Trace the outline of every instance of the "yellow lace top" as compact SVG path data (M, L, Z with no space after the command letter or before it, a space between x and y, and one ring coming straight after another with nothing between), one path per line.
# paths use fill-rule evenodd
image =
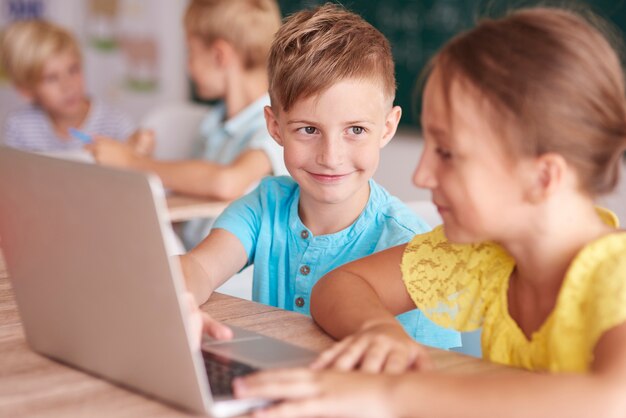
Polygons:
M507 292L510 276L514 267L514 261L503 248L493 243L464 245L448 243L441 226L428 233L415 236L406 248L401 265L404 282L416 306L438 325L463 331L470 331L482 327L482 343L483 357L495 362L529 369L556 372L585 372L593 361L593 350L600 336L609 329L626 321L626 232L609 234L585 246L573 260L565 277L554 309L539 329L528 339L508 313ZM611 212L599 209L598 213L607 224L617 226L617 218Z

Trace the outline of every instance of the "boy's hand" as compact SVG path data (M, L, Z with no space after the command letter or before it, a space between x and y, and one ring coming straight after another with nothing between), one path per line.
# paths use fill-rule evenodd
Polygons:
M92 143L85 145L85 149L92 154L96 162L105 165L116 167L132 167L140 157L133 148L127 143L118 141L108 137L98 135L94 135L93 138Z
M129 146L131 146L136 153L142 156L152 156L156 144L154 131L150 129L139 129L132 134L132 135L128 137L126 141Z
M193 295L189 292L185 292L185 297L190 308L191 315L190 319L191 333L190 337L191 348L200 349L203 333L215 339L224 340L231 340L234 334L230 328L209 316L207 313L200 310Z
M344 339L322 353L310 366L314 369L320 369L327 368L345 371L355 369L371 373L400 373L407 370L423 370L432 368L432 364L426 349L409 337L398 323L386 321L369 324L358 332Z
M350 418L390 418L395 416L388 393L396 376L374 375L354 372L322 371L315 371L308 369L266 371L237 379L233 385L236 398L258 398L280 400L283 401L252 413L252 417L259 418L335 417Z

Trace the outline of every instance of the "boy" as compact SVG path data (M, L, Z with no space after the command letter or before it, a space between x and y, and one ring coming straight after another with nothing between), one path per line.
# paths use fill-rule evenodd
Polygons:
M158 174L165 187L181 193L209 197L221 200L231 200L241 196L264 176L286 174L281 149L270 137L265 126L263 107L269 103L266 67L268 53L274 34L280 25L280 12L274 0L192 0L184 18L189 54L188 66L190 75L197 87L198 94L202 99L222 101L205 117L201 125L202 142L197 147L196 160L180 161L159 161L136 154L129 146L99 136L89 148L97 161L103 164L147 170ZM208 233L209 221L200 220L186 225L182 235L188 249L197 244Z
M82 150L83 143L69 134L69 128L77 128L90 134L100 134L124 139L134 131L134 124L126 115L86 95L82 70L80 49L74 37L63 28L42 20L17 21L3 31L1 46L2 65L16 88L31 104L26 107L14 111L8 115L5 125L4 136L5 144L13 147L35 152L62 152ZM131 140L131 147L137 145L140 138L140 134Z
M334 5L327 5L311 11L302 11L290 17L277 34L270 53L269 68L271 105L265 108L268 131L284 150L285 164L292 177L265 178L256 190L231 204L216 221L210 235L197 247L180 258L188 288L199 302L205 302L213 290L246 265L254 264L253 300L309 315L309 300L311 289L318 279L335 267L380 250L406 242L416 234L427 230L427 226L396 198L392 197L371 179L379 161L380 150L394 136L402 110L393 104L395 89L394 67L389 44L382 34L358 16ZM459 334L433 325L417 310L404 314L400 319L408 334L426 344L443 348L460 346ZM360 301L345 300L357 310ZM224 335L218 325L214 334Z

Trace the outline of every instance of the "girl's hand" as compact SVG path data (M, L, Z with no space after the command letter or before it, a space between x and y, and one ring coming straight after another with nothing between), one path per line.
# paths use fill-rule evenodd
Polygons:
M293 369L289 370L277 370L258 373L234 380L234 395L239 398L263 398L283 401L252 413L253 418L295 418L302 417L385 418L394 416L388 392L392 386L393 376L376 375L353 372L323 371L316 371L309 369Z
M425 348L409 337L398 323L385 321L374 323L365 327L360 331L346 338L324 352L312 363L311 368L316 369L328 368L345 371L355 369L371 373L400 373L407 370L423 370L432 368L431 360Z

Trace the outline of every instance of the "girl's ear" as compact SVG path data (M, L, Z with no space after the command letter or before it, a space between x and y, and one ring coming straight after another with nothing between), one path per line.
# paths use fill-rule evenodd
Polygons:
M283 146L283 140L280 133L279 124L275 113L271 106L264 106L264 114L268 131L274 140L281 146Z
M380 148L382 148L388 144L395 134L402 114L401 106L394 106L387 115L385 120L385 124L383 129L383 133L380 144Z
M531 203L539 203L555 193L562 188L566 180L568 165L566 161L561 155L554 153L546 153L536 158L533 164L533 173L531 177L527 195Z

